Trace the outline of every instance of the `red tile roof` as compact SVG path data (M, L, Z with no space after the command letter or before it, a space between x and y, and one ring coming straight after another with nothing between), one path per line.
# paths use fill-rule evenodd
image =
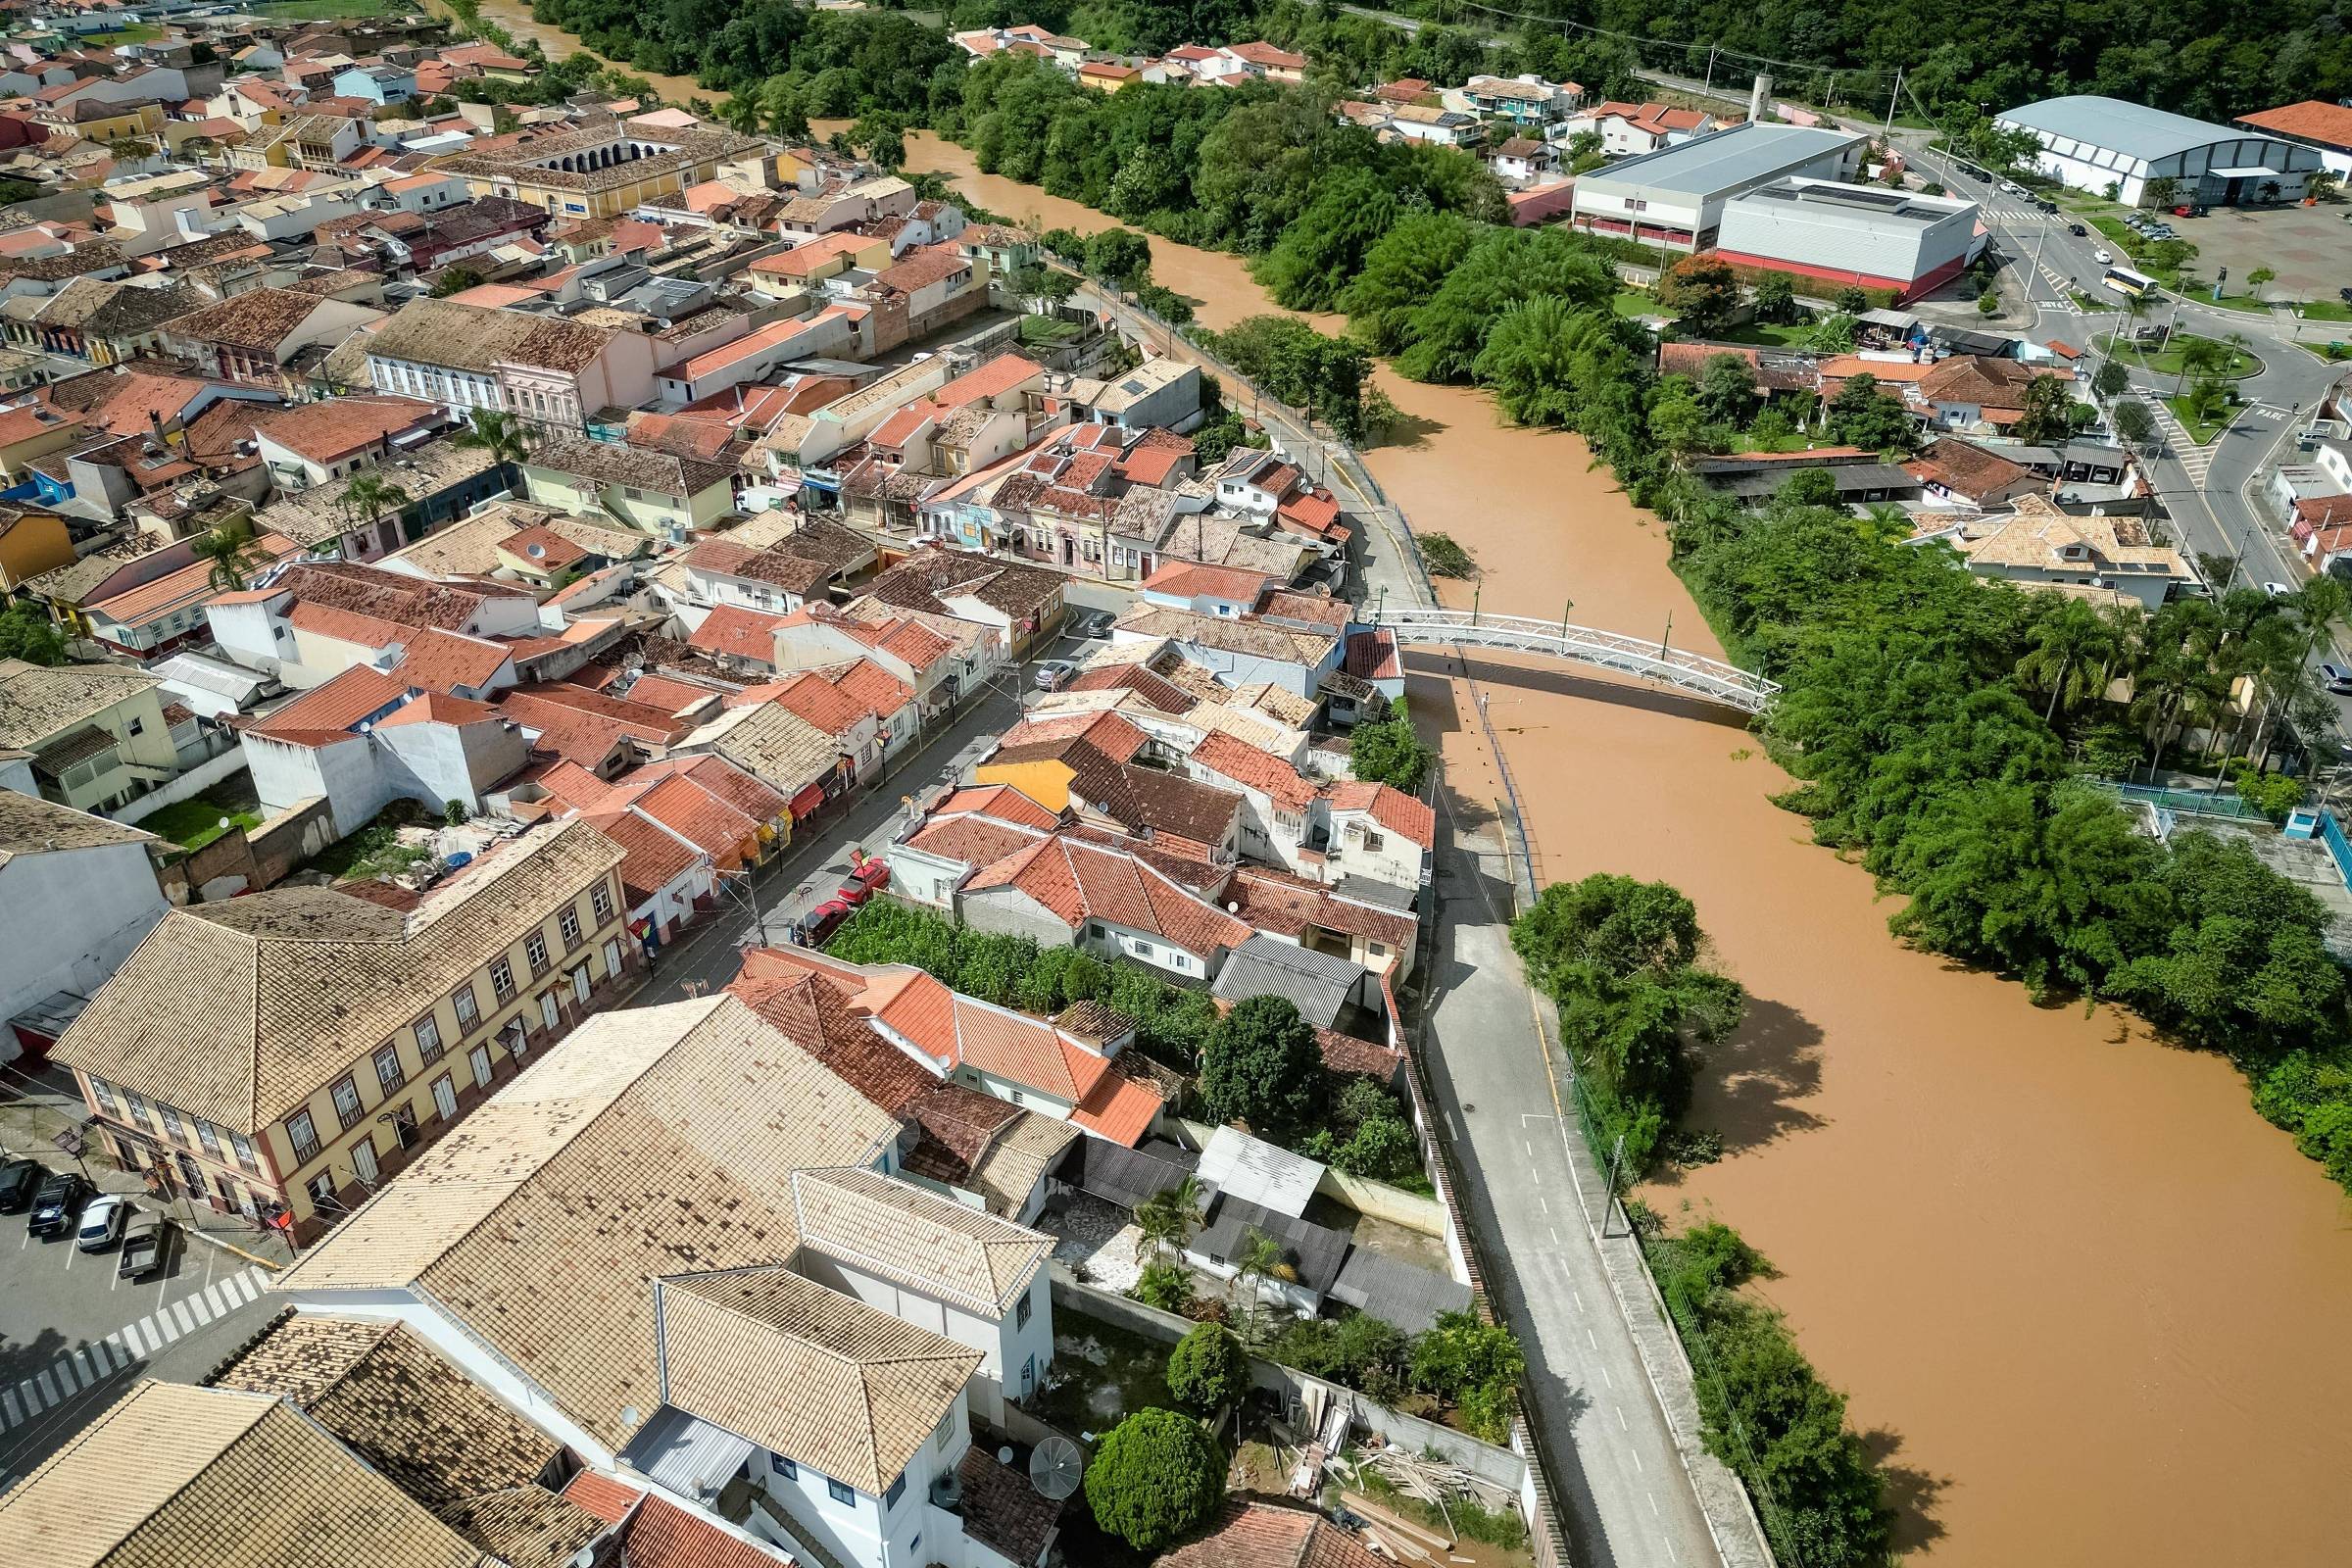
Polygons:
M831 736L842 738L872 714L865 706L848 695L823 676L811 670L769 688L770 699Z
M735 1537L656 1495L641 1494L619 1482L583 1471L566 1486L564 1495L597 1516L617 1524L622 1523L620 1559L631 1568L775 1568L789 1560Z
M687 872L703 856L649 816L631 809L588 814L584 817L623 850L625 858L620 868L623 885L633 904L649 901Z
M1200 898L1139 857L1058 833L980 870L966 883L966 892L977 893L1007 886L1028 896L1075 930L1092 917L1159 937L1206 961L1219 949L1237 946L1251 934L1251 928Z
M1304 812L1315 799L1317 787L1302 777L1290 762L1222 731L1212 731L1192 749L1192 760L1224 779L1266 795L1277 807L1296 812Z
M2308 100L2236 118L2237 123L2352 152L2352 107L2323 100Z
M481 691L511 660L510 650L495 642L434 628L413 631L403 629L406 652L397 672L412 683L435 691L450 692L461 686Z
M1425 803L1389 785L1348 780L1330 786L1329 797L1334 811L1367 811L1377 822L1404 836L1425 850L1435 846L1435 810Z
M1309 1509L1289 1504L1229 1497L1211 1529L1158 1557L1159 1568L1388 1568L1388 1559L1373 1554L1359 1540Z
M347 738L362 719L400 701L410 688L407 682L364 665L353 666L268 715L245 725L245 733L304 746L317 746Z
M688 646L699 652L753 661L772 667L776 659L774 630L786 617L724 604L712 610L688 640Z

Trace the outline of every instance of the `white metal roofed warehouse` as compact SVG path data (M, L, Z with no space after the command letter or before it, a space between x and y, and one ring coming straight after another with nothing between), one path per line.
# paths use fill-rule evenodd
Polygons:
M2073 188L2103 193L2109 184L2120 185L2120 200L2134 206L2144 203L2147 182L2164 175L2178 180L2178 200L2223 205L2299 200L2310 174L2322 167L2315 149L2107 97L2080 95L2041 100L1995 116L1996 126L2034 133L2044 147L2036 162L2039 172Z
M1727 201L1782 177L1803 175L1841 180L1855 172L1866 138L1856 132L1746 122L1655 152L1615 162L1582 176L1575 185L1572 224L1578 229L1627 235L1642 243L1688 250L1713 246Z

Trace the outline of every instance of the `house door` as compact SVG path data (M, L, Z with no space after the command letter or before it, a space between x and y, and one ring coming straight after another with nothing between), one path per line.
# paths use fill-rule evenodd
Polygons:
M556 993L551 991L541 995L539 1000L542 1019L545 1028L552 1032L561 1026L561 1014Z
M588 967L584 964L572 970L569 976L574 1000L583 1005L587 1004L590 997L591 985Z
M352 1150L352 1156L355 1169L362 1181L371 1187L378 1181L380 1172L371 1137L360 1141Z
M413 1148L418 1140L418 1126L415 1110L409 1105L403 1104L394 1111L393 1128L399 1147L404 1150Z
M451 1077L445 1074L432 1085L432 1093L436 1110L440 1118L446 1121L454 1118L457 1112L456 1095Z

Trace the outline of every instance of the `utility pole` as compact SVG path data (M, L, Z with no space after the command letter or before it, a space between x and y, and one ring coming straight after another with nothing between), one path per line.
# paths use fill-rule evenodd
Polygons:
M1892 121L1895 116L1900 95L1903 73L1903 67L1898 65L1896 74L1883 131L1883 136L1890 142Z
M1705 74L1705 82L1702 91L1702 97L1711 97L1711 87L1712 75L1717 55L1717 46L1710 45L1708 63Z

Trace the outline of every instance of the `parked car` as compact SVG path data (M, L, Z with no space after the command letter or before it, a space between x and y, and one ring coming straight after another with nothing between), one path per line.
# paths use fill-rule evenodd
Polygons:
M2339 287L2339 298L2348 305L2352 305L2352 285Z
M1097 640L1108 637L1115 617L1107 611L1089 611L1072 617L1068 624L1068 635L1084 639Z
M2329 692L2341 695L2352 695L2352 669L2330 662L2323 662L2319 667L2319 674L2323 684Z
M841 899L836 897L816 906L801 921L803 945L809 947L821 946L853 913L853 906Z
M2104 248L2095 248L2093 252L2094 261L2101 266L2110 265L2113 261L2112 253Z
M20 1158L0 1169L0 1213L21 1213L31 1205L44 1174L44 1168L36 1159Z
M126 1195L105 1194L91 1200L82 1212L79 1226L75 1233L75 1245L82 1252L102 1251L120 1239L128 1220L136 1209Z
M2272 581L2263 584L2265 592L2272 598L2276 599L2290 596L2294 591L2287 583Z
M136 1210L126 1223L119 1252L118 1278L135 1281L151 1277L161 1271L168 1260L172 1236L172 1224L164 1215L145 1210Z
M31 1235L45 1240L69 1233L74 1229L82 1207L95 1191L86 1179L74 1172L58 1172L50 1175L43 1181L35 1197L28 1219L28 1229Z
M869 857L854 867L850 873L850 881L863 889L862 897L880 889L888 884L890 874L887 862L878 858Z
M1074 662L1062 660L1048 660L1040 662L1035 673L1035 686L1042 691L1056 691L1066 684L1074 675L1078 666Z
M2078 222L2069 222L2069 233L2075 237L2087 237L2088 231L2084 224Z

